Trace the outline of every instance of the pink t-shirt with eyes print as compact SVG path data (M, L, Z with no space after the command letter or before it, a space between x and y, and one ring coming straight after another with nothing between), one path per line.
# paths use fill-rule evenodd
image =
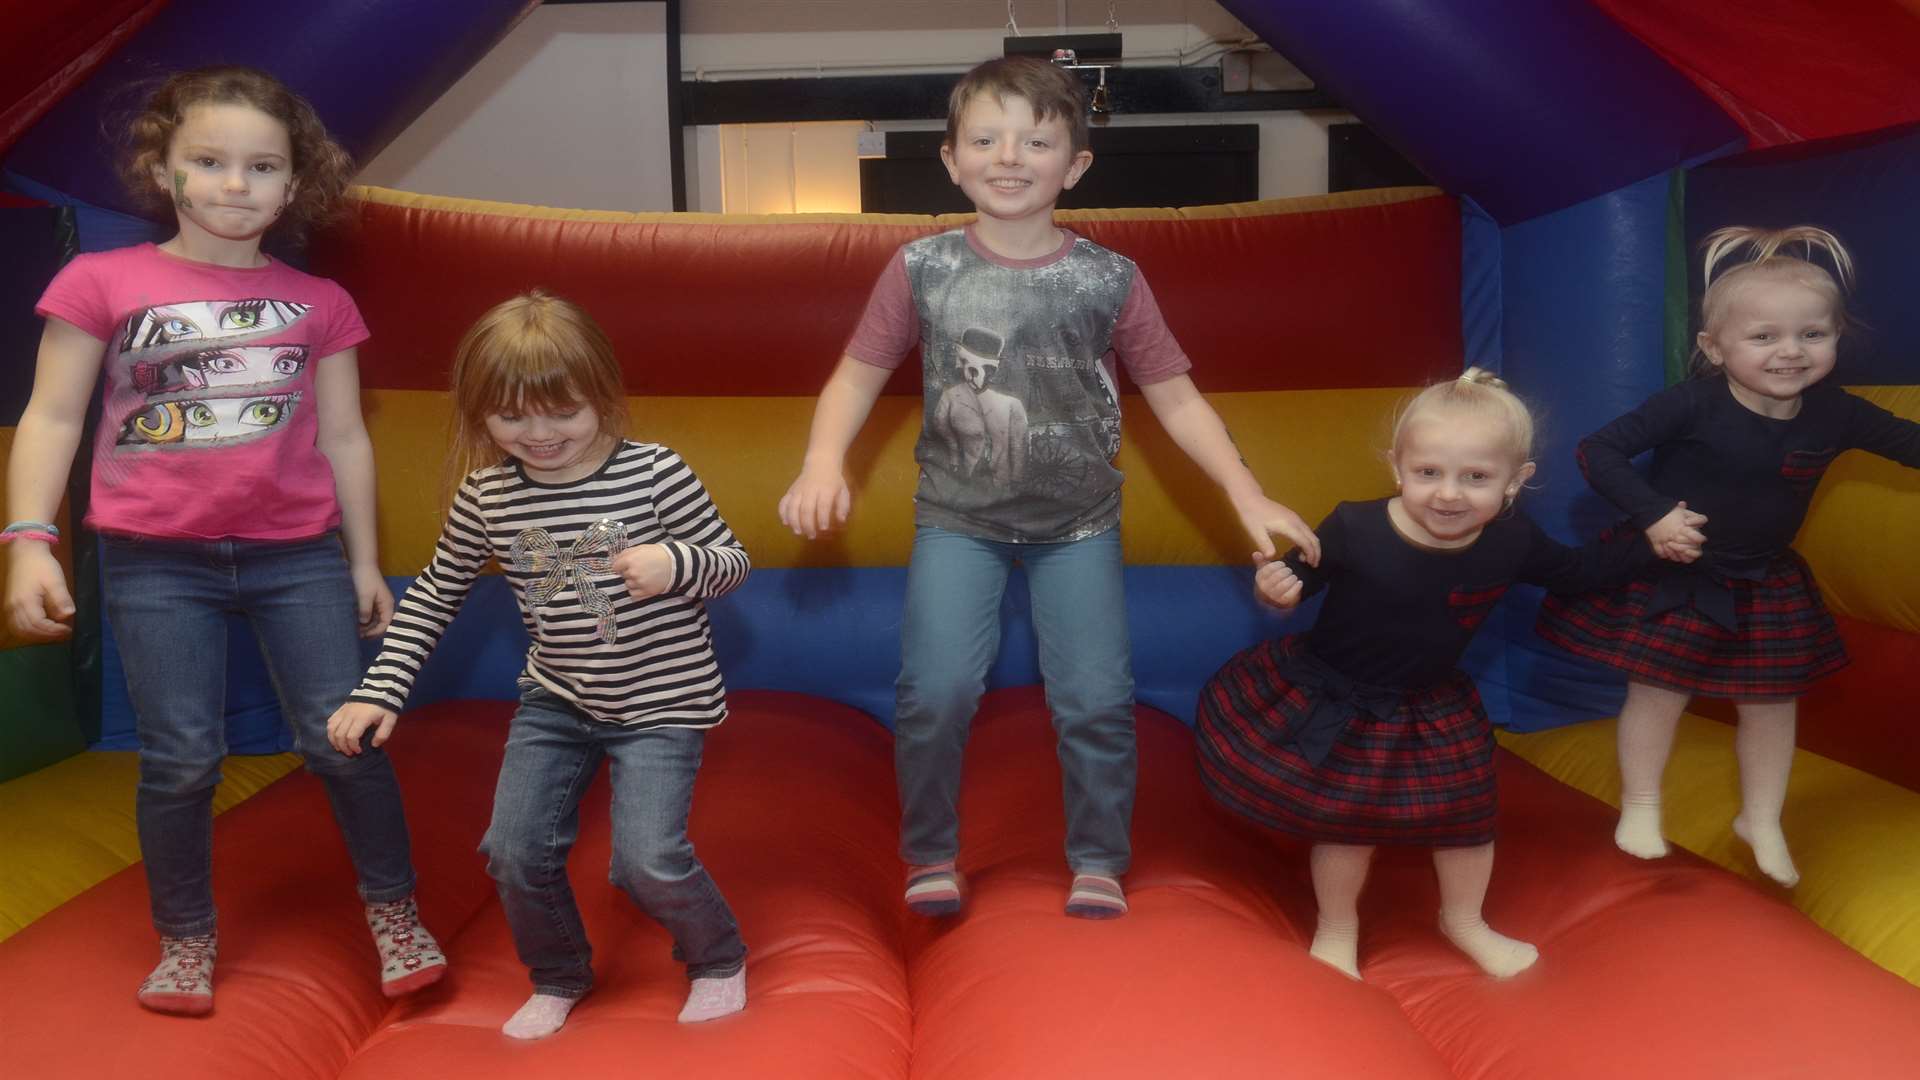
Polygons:
M96 435L88 525L103 531L140 536L191 539L298 539L320 535L340 523L331 465L317 449L314 366L370 336L354 303L339 285L272 260L260 268L231 268L185 260L145 244L77 257L53 279L35 309L40 315L62 319L105 343L102 414Z

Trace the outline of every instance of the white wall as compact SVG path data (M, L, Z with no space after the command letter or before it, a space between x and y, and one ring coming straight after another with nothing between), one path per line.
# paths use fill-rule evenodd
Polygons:
M672 175L665 101L665 6L658 3L629 2L538 7L396 140L362 169L360 182L427 193L578 208L625 210L672 210Z
M664 4L595 3L540 7L365 170L362 181L430 193L587 208L653 211L671 209L670 163L665 141ZM901 72L956 73L1001 52L1007 17L1006 0L682 0L682 75L714 80ZM858 208L848 202L847 184L857 193L857 164L838 150L862 125L784 124L691 128L685 133L688 209L764 213ZM1113 6L1130 64L1218 65L1221 52L1252 40L1248 30L1211 0L1116 0ZM1351 118L1339 112L1279 112L1130 117L1117 114L1111 124L1257 123L1261 129L1261 197L1324 193L1328 123ZM1103 32L1108 8L1106 0L1015 0L1014 12L1023 33ZM880 130L938 130L940 121L866 124Z

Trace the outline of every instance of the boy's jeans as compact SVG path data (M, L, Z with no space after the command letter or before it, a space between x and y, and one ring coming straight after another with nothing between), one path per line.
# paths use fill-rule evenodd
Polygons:
M1118 528L1083 540L1049 544L1003 544L924 526L917 528L909 568L902 639L903 665L897 685L895 756L902 811L901 858L920 866L954 859L958 850L957 801L967 732L999 645L999 611L1010 568L1017 558L1028 577L1041 673L1058 740L1066 819L1066 858L1074 871L1120 875L1130 866L1130 825L1136 778L1133 691Z
M582 997L592 986L591 948L566 873L566 859L578 836L579 805L603 757L610 761L612 850L611 881L668 930L675 942L674 956L686 964L689 978L730 976L742 967L746 951L732 912L695 852L686 832L693 790L704 747L705 730L689 728L634 729L595 721L544 688L523 681L521 703L513 719L496 791L492 821L482 842L520 958L529 969L535 992L570 998Z
M154 925L166 937L212 933L216 919L211 886L212 800L226 750L224 724L228 615L245 615L259 641L279 702L308 769L322 780L358 877L359 893L368 904L404 899L415 890L408 834L395 774L385 753L369 746L356 758L337 753L326 740L326 722L361 678L356 599L340 542L335 533L304 541L187 541L102 535L104 601L122 657L141 747L135 817L150 890Z

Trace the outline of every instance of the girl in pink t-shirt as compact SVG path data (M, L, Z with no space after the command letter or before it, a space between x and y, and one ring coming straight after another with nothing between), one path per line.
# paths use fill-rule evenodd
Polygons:
M125 668L141 749L136 819L163 956L137 997L155 1011L197 1015L211 1011L216 922L210 880L212 797L224 751L225 636L231 612L248 618L307 766L324 781L356 871L389 997L430 985L446 971L438 945L419 923L407 831L392 764L381 752L342 755L326 741L325 721L360 680L359 637L382 633L394 607L376 559L372 449L359 409L356 346L369 336L352 301L337 284L296 270L260 252L262 237L280 222L315 223L335 209L353 169L308 103L263 71L219 66L174 75L155 92L131 126L125 176L136 195L173 212L179 231L168 241L79 256L55 277L36 309L46 320L32 396L18 426L8 477L6 617L15 635L43 640L67 637L75 606L51 547L59 538L53 525L96 379L105 375L86 524L100 532L104 602Z

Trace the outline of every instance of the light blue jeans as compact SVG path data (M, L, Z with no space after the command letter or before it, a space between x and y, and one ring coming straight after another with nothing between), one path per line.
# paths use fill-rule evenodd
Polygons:
M1003 544L924 526L917 528L909 566L902 639L903 665L896 687L895 757L902 812L901 857L910 864L931 864L955 858L958 851L958 795L968 730L999 647L999 612L1010 568L1018 560L1027 576L1046 699L1052 714L1063 781L1067 862L1074 871L1119 875L1130 865L1130 826L1136 779L1133 691L1118 528L1078 541L1047 544Z
M123 660L140 746L136 817L155 927L165 936L191 936L214 931L215 911L211 885L212 801L225 751L225 705L228 614L245 615L259 641L281 708L309 770L322 781L357 875L360 895L370 904L403 899L415 889L408 833L393 765L383 752L369 746L356 758L338 754L326 740L326 721L358 683L362 672L355 593L338 535L293 542L134 539L102 534L104 601Z
M688 728L634 729L593 720L539 685L523 681L520 705L511 723L490 823L480 849L494 878L520 959L528 968L536 992L571 998L583 997L593 985L592 952L567 875L566 860L578 837L579 805L603 758L610 762L612 856L609 879L672 934L675 958L685 962L689 978L729 976L741 969L746 953L733 913L695 852L686 832L695 778L702 758L705 730Z

